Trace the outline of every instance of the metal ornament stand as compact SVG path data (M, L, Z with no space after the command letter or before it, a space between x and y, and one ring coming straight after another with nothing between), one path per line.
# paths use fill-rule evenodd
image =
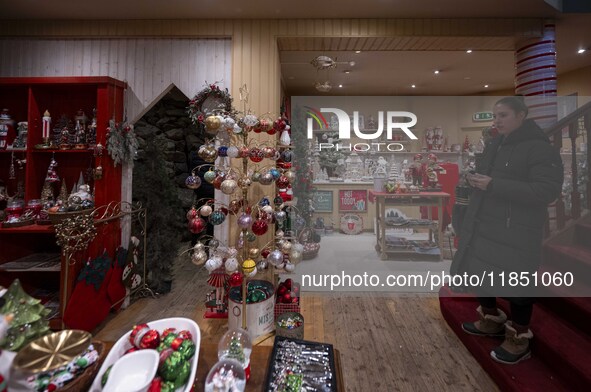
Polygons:
M88 214L81 214L65 220L55 226L57 241L62 250L62 255L65 261L64 282L63 293L60 302L61 315L64 316L69 294L69 267L83 261L77 258L80 252L86 251L96 236L97 228L119 220L127 220L130 224L135 220L141 228L140 234L143 238L143 269L141 285L133 290L121 300L111 305L111 308L123 301L129 296L137 296L143 298L150 296L156 299L156 294L147 284L146 277L147 271L146 267L147 245L147 209L140 202L132 203L123 201L113 202L96 208ZM62 328L66 327L62 320Z

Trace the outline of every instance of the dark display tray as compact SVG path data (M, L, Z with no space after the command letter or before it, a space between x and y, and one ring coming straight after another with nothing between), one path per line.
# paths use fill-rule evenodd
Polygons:
M326 343L321 343L289 338L279 336L275 336L274 344L268 367L267 376L265 383L265 387L264 391L269 392L278 392L279 390L271 386L275 365L277 361L277 354L281 349L278 344L283 341L289 341L304 345L310 350L327 350L330 370L332 375L330 388L328 385L323 389L319 389L319 391L326 392L338 392L335 361L333 345Z

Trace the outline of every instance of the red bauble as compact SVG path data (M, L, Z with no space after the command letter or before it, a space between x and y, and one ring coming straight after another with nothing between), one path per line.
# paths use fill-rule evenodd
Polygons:
M285 303L291 303L292 301L291 295L288 291L288 293L285 293L282 297L282 302Z
M220 190L221 184L225 179L225 176L222 176L220 175L216 177L213 182L213 185L215 189Z
M161 392L162 388L162 379L159 377L157 377L153 379L149 387L147 392Z
M297 304L299 301L300 300L296 297L292 297L292 303Z
M267 232L268 228L268 224L266 220L260 219L258 219L252 224L251 229L254 234L259 236L263 235Z
M250 151L248 147L244 146L239 149L239 154L237 155L241 158L244 158L249 157L250 153Z
M286 279L283 283L286 287L287 289L291 290L293 281L291 280L293 279L290 278Z
M177 351L179 347L180 347L182 343L185 339L184 339L180 337L176 337L171 343L170 348L174 350L175 351Z
M189 221L196 218L198 215L198 211L193 207L187 212L186 216Z
M191 332L187 330L183 330L178 333L178 337L187 340L192 340L193 338Z
M261 252L261 256L266 259L269 254L270 254L271 250L270 248L264 248Z
M284 295L288 292L288 289L283 285L279 287L277 292L279 296L283 296Z
M262 150L257 148L254 148L250 150L249 157L251 161L257 163L262 161L264 157L264 154Z
M242 274L238 272L234 272L230 277L228 282L229 282L230 287L232 287L241 286L243 278Z
M270 128L267 132L267 134L272 135L273 135L277 132L274 128Z
M203 219L199 217L190 221L189 222L188 227L190 232L196 234L202 233L201 232L205 229L207 225L204 219Z
M130 342L132 346L137 347L138 347L138 344L136 344L136 338L141 338L148 330L149 332L149 328L148 324L142 323L144 324L139 324L134 326L130 334L129 339Z
M176 333L176 328L167 328L162 332L161 337L163 340L168 334L172 333Z
M139 341L139 346L137 346L141 349L156 349L160 344L160 336L158 331L156 330L149 330L143 335Z
M287 187L289 184L289 180L285 175L281 175L276 181L276 183L277 187L282 188L287 188Z
M286 121L280 118L276 120L273 125L273 129L278 132L283 131L286 127L287 124Z

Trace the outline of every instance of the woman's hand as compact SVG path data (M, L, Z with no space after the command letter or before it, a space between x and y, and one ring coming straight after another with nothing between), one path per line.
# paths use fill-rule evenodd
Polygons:
M488 176L480 174L475 174L467 173L466 178L469 184L473 187L483 190L487 190L488 187L492 179L490 176Z

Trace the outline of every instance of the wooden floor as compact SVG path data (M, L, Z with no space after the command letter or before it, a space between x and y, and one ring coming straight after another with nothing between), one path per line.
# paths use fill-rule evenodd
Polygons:
M425 391L429 390L446 391L499 391L496 386L451 331L441 316L437 298L418 295L404 297L374 293L344 295L314 293L302 295L302 311L305 321L305 339L330 343L340 350L345 381L347 391ZM176 261L173 291L156 299L147 298L137 300L127 309L111 317L97 331L96 338L100 340L115 341L135 324L161 318L177 316L192 318L200 325L203 342L217 342L227 329L226 320L203 319L205 293L209 288L206 283L207 272L202 268L195 267L186 256ZM270 338L260 344L272 345L274 339Z

